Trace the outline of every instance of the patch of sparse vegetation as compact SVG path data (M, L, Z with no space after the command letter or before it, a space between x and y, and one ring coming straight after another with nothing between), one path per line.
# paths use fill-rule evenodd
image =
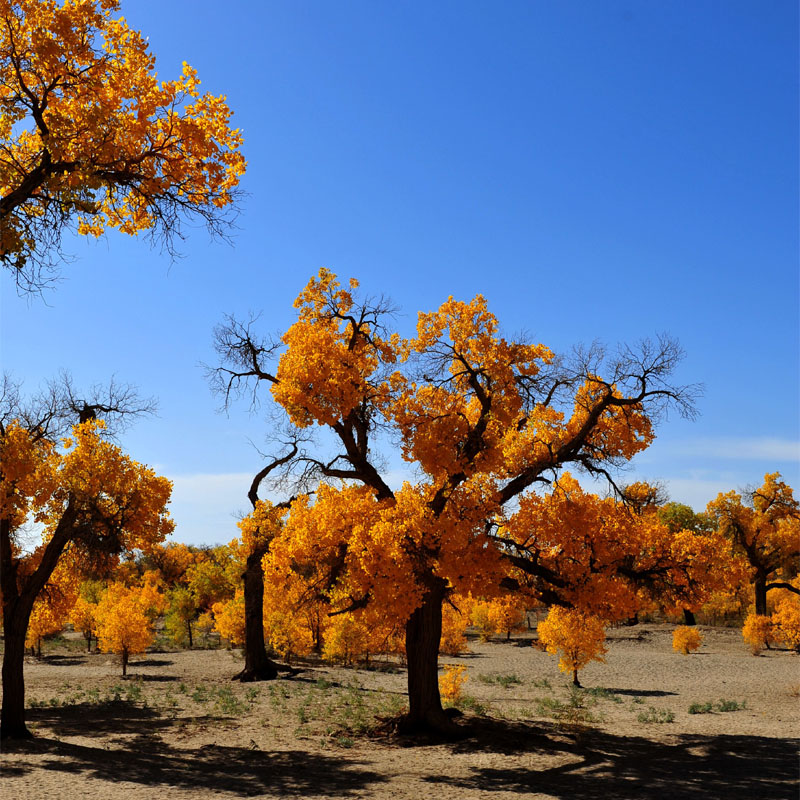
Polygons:
M480 701L472 695L463 694L455 705L455 707L462 711L467 711L480 716L487 715L490 707L488 703Z
M743 701L740 703L734 700L720 699L714 708L720 712L732 712L746 709L746 703Z
M660 709L650 706L647 710L639 713L637 717L638 722L645 724L653 723L658 724L670 723L674 722L675 716L672 711L664 709Z
M619 704L623 702L623 699L612 691L608 689L600 687L595 687L593 688L587 688L583 690L585 694L596 699L610 700L615 703Z
M491 685L498 685L506 689L513 685L518 685L522 684L522 680L514 673L506 674L501 674L493 673L491 674L479 674L476 676L477 680L483 683Z
M226 715L240 715L244 713L247 708L245 704L238 699L230 687L223 687L217 690L217 695L215 699L215 705L216 709Z

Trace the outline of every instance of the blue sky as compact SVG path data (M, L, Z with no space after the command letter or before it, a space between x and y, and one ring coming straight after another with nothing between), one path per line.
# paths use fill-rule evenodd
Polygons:
M232 246L211 242L203 229L192 230L175 264L140 240L112 234L96 243L74 239L60 285L41 300L19 298L7 276L2 276L2 363L30 390L65 368L80 386L107 380L112 374L159 398L159 414L125 434L124 447L174 480L175 538L194 543L226 542L236 535L235 515L246 508L246 486L262 462L249 442L262 443L266 425L242 409L219 415L199 364L213 361L211 330L224 314L261 311L265 330L278 331L292 322L294 296L321 266L360 280L366 292L387 294L402 309L399 330L410 333L418 310L434 309L451 294L465 300L481 292L509 334L523 330L558 351L596 338L611 345L664 331L678 337L687 353L677 380L706 384L696 423L675 418L660 427L658 441L635 461L631 475L663 480L675 499L701 509L717 492L759 482L765 472L779 470L796 489L800 485L798 345L798 9L790 0L659 2L262 2L187 0L122 2L129 23L149 37L161 77L176 77L184 60L196 67L206 90L225 95L245 136L246 192Z

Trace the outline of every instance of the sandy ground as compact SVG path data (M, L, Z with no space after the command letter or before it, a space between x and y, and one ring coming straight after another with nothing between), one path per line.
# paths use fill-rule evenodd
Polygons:
M671 625L646 624L610 631L606 664L592 664L581 672L585 692L571 692L553 657L532 648L526 636L510 642L470 643L471 654L441 660L468 666L464 722L471 734L458 742L410 741L389 732L390 725L373 731L375 717L391 718L405 703L405 672L394 664L366 671L309 664L298 676L269 683L242 685L229 680L241 664L239 653L221 650L151 653L132 662L128 680L121 680L119 666L106 655L81 653L72 648L26 665L28 719L37 739L3 748L0 794L4 800L96 798L150 800L201 798L456 798L638 798L797 799L800 723L800 656L783 650L752 657L735 629L702 628L705 638L699 653L684 657L671 650ZM692 703L707 711L689 714Z

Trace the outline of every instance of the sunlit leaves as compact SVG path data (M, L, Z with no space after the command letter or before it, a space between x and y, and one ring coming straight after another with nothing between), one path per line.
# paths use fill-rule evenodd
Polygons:
M540 640L548 652L559 656L559 667L563 672L572 672L573 680L577 685L577 672L593 660L604 661L605 647L605 624L600 618L583 613L575 609L566 609L555 605L550 611L546 619L538 623L537 629Z
M221 209L230 203L245 166L241 133L230 126L231 113L223 97L201 94L196 70L184 63L180 77L160 81L145 37L130 28L119 14L119 0L88 0L60 3L49 0L2 0L0 35L0 135L4 145L0 154L0 259L19 270L18 279L36 284L34 264L48 261L47 247L57 248L61 226L74 226L79 233L97 236L110 227L130 234L150 230L167 240L178 231L180 215L198 215L213 227Z

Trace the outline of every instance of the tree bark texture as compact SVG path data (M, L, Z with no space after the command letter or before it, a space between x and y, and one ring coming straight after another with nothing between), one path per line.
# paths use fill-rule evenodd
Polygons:
M33 574L27 577L21 587L18 583L17 569L18 561L13 557L10 522L6 519L0 520L0 588L3 598L4 650L2 672L3 697L0 715L0 739L30 738L31 734L25 725L24 704L24 665L25 639L34 602L52 573L72 531L76 516L75 506L71 498L51 538L45 548L40 562Z
M767 584L766 577L761 575L757 575L754 581L754 591L755 613L758 615L767 616Z
M409 731L426 730L451 735L458 731L457 727L443 710L440 697L438 679L438 656L442 627L442 603L444 599L444 581L437 580L436 584L425 595L421 606L413 612L406 624L406 649L408 672L409 713L405 723Z
M268 656L266 652L263 625L263 597L264 593L262 561L264 553L257 549L247 557L244 579L245 625L245 665L243 670L233 678L242 681L251 681L274 680L278 674L278 667Z
M15 739L28 738L32 736L25 724L24 705L24 671L25 639L28 619L29 615L15 614L12 608L4 620L4 652L2 670L3 703L0 718L0 739Z

